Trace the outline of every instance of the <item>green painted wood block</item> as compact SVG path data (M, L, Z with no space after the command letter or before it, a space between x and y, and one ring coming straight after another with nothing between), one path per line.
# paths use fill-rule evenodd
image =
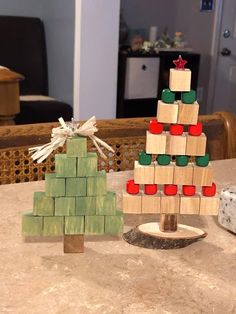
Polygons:
M54 214L54 198L45 196L45 192L37 191L39 192L34 192L33 203L33 214L37 216L53 216Z
M77 136L79 137L74 137L70 139L67 139L66 146L67 156L70 157L85 157L87 154L87 137L83 137Z
M88 152L87 157L79 157L77 163L77 175L78 177L82 177L95 176L97 173L97 154L95 153L89 153Z
M123 218L124 215L122 210L121 209L117 209L116 212L116 216L122 216Z
M158 164L161 165L169 165L171 161L171 156L166 154L159 154L156 159Z
M108 191L106 195L102 196L97 196L96 199L96 214L99 215L115 215L116 211L116 193L114 192Z
M53 174L45 174L45 195L51 197L56 197L65 196L65 179L63 178L57 178L55 173L51 173Z
M182 167L187 166L189 161L189 156L183 155L180 155L176 156L176 165Z
M35 216L34 217L33 213L23 213L22 216L22 234L25 236L38 236L42 235L43 225L43 217Z
M69 157L65 154L56 154L55 157L55 172L57 177L76 177L76 170L77 158L75 157Z
M91 216L96 215L96 197L90 196L86 197L76 197L76 215L89 215Z
M58 197L60 198L55 198L55 216L74 216L75 214L75 197Z
M152 157L151 154L147 154L147 153L143 151L144 152L140 152L139 155L139 164L142 165L150 165L152 161Z
M175 93L173 92L169 89L163 89L161 97L161 100L165 103L170 103L168 104L174 103L175 99Z
M106 173L104 170L97 172L97 176L87 178L87 196L92 196L105 195L107 190L107 184Z
M66 196L86 196L86 185L87 183L86 178L66 178Z
M124 223L123 216L117 215L112 215L110 216L105 216L105 232L106 234L115 235L122 235L123 233L123 229Z
M64 217L57 217L53 216L55 217L44 217L43 220L43 235L46 236L60 236L64 234Z
M204 155L206 156L197 156L195 160L196 161L196 165L202 167L207 167L209 163L209 158L210 160L209 154Z
M105 221L104 216L85 216L85 234L95 235L98 234L104 234L105 228Z
M191 90L188 92L182 92L181 95L181 101L186 104L193 104L196 100L196 92L195 90Z
M84 216L67 216L69 217L65 217L65 234L84 234L85 224L85 220Z

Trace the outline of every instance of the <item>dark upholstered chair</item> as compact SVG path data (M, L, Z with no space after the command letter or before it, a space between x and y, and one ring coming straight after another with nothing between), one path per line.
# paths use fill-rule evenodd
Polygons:
M0 40L1 44L0 53L0 65L5 66L23 75L26 78L20 84L20 95L41 95L48 96L48 84L47 61L47 57L44 27L43 22L38 18L7 16L0 16ZM72 107L68 104L53 99L39 100L21 100L20 103L21 112L16 116L16 124L21 124L51 122L57 121L61 116L66 120L70 120L73 114Z

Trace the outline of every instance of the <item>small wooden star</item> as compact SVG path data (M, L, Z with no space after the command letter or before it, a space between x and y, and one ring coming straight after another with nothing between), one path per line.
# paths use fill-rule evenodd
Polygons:
M181 55L178 56L180 57L176 60L173 60L173 64L174 63L176 67L175 69L180 70L184 70L184 67L187 62L186 60L183 60Z

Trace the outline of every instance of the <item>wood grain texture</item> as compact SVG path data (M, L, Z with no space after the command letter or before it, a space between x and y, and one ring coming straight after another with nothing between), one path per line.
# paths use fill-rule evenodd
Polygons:
M175 104L166 104L160 100L158 101L157 110L157 118L158 122L163 123L169 123L167 124L173 123L177 123L178 113L178 103L176 102L173 103Z
M189 125L196 125L198 120L199 105L196 101L194 104L185 104L181 102L178 102L178 117L177 122L178 124Z

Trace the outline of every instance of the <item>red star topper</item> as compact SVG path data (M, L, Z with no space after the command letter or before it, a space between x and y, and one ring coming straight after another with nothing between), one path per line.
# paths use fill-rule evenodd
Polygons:
M176 67L175 69L180 70L184 70L184 67L187 62L186 60L183 60L181 55L178 56L180 57L176 60L173 60L173 64L174 63Z

